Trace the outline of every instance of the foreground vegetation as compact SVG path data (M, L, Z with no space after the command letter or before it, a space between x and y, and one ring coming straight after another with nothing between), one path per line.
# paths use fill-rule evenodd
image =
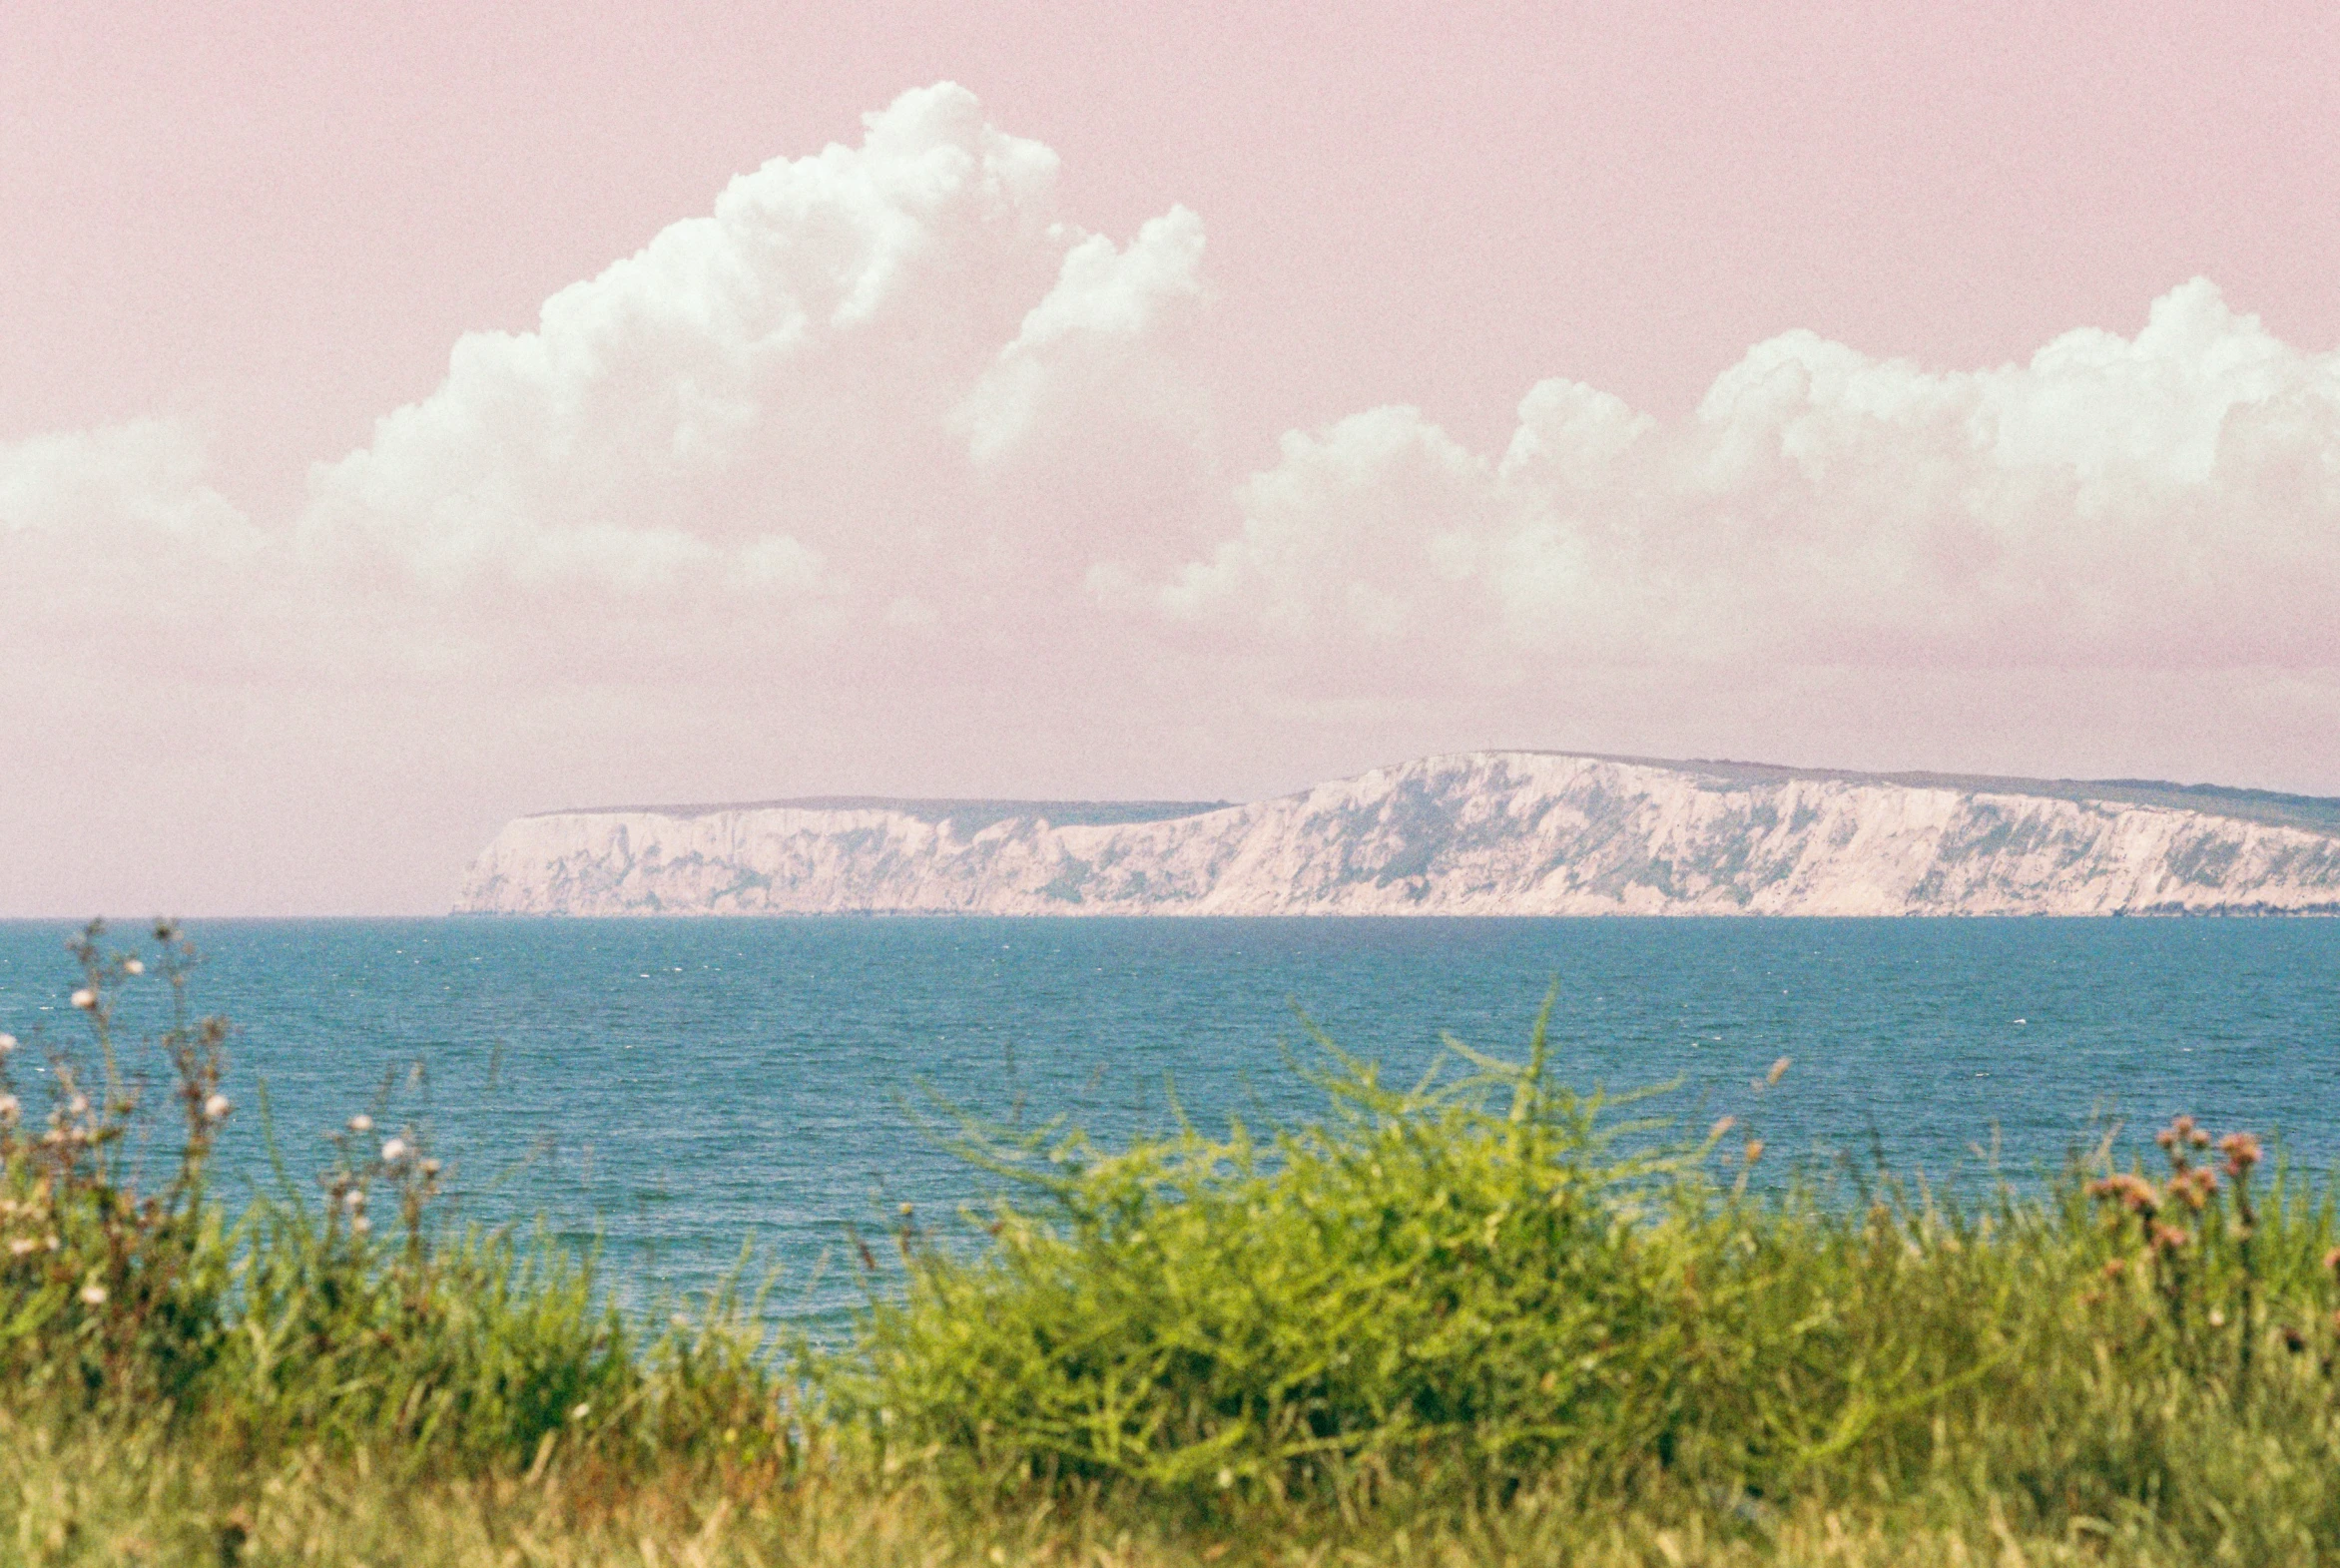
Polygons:
M2329 1190L2268 1166L2253 1138L2171 1123L2147 1170L2115 1167L2109 1143L2060 1180L1965 1209L1882 1178L1750 1188L1762 1146L1726 1120L1690 1143L1548 1081L1539 1035L1517 1064L1455 1048L1450 1073L1401 1090L1321 1040L1322 1120L1274 1139L1193 1130L1108 1150L1065 1128L1013 1139L967 1124L954 1135L1002 1196L938 1236L906 1210L884 1248L863 1248L871 1302L843 1346L769 1338L755 1304L729 1292L643 1325L607 1305L585 1259L441 1218L440 1171L419 1131L352 1117L313 1197L285 1188L230 1219L205 1186L215 1139L236 1109L223 1085L227 1026L189 1012L190 946L165 925L141 958L85 938L73 998L87 1036L0 1055L0 1562L415 1563L2057 1562L2340 1561L2340 1257ZM170 1016L155 1038L122 1038L116 1001L138 985L161 987ZM156 1172L139 1149L167 1097L175 1133Z

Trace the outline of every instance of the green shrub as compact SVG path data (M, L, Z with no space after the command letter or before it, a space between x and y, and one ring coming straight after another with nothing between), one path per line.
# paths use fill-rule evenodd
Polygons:
M1109 1152L1073 1132L1012 1141L969 1129L968 1154L1009 1181L976 1249L937 1246L903 1221L901 1289L873 1297L854 1351L824 1368L836 1409L891 1454L1001 1481L1097 1481L1206 1511L1268 1497L1348 1506L1395 1489L1481 1505L1562 1479L1578 1498L1694 1500L1751 1530L1792 1503L1845 1501L1969 1520L1988 1507L2050 1531L2145 1519L2199 1541L2340 1539L2329 1203L2282 1176L2253 1198L2256 1143L2229 1139L2224 1181L2205 1176L2189 1121L2163 1136L2174 1166L2167 1183L2110 1171L2109 1147L2031 1197L2009 1186L1972 1211L1888 1183L1748 1189L1756 1141L1720 1171L1728 1118L1701 1140L1671 1141L1548 1082L1541 1023L1524 1064L1456 1049L1463 1074L1399 1091L1324 1040L1324 1119L1271 1141L1180 1131Z

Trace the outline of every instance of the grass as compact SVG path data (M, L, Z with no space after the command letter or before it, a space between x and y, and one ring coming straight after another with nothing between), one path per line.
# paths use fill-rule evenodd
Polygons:
M86 936L76 992L87 1041L51 1048L46 1115L0 1090L0 1562L1458 1563L2319 1562L2340 1558L2340 1261L2330 1189L2268 1164L2254 1139L2172 1123L2148 1163L2116 1166L2109 1143L2059 1178L1963 1208L1887 1178L1751 1185L1763 1149L1726 1120L1696 1138L1549 1081L1540 1031L1519 1063L1453 1047L1445 1072L1402 1088L1320 1039L1321 1119L1275 1138L1192 1128L1108 1149L1065 1127L1017 1138L965 1121L947 1133L1000 1196L936 1230L905 1209L889 1248L864 1250L872 1291L849 1339L827 1347L766 1335L756 1304L728 1291L653 1328L611 1309L585 1261L539 1239L445 1224L425 1139L352 1117L314 1198L271 1197L230 1218L204 1186L212 1142L226 1117L224 1025L189 1014L192 949L166 925L142 961ZM178 1133L172 1169L147 1185L126 1152L146 1118L141 1071L165 1069ZM117 1040L113 999L134 983L168 987L172 1021L151 1041Z

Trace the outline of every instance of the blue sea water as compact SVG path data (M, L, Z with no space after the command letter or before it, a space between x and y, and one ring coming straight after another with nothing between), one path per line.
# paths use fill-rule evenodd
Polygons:
M987 1185L939 1146L921 1109L935 1097L1002 1120L1067 1116L1108 1137L1169 1123L1171 1097L1206 1127L1239 1112L1255 1127L1305 1119L1318 1099L1288 1065L1302 1010L1346 1046L1411 1079L1450 1031L1477 1048L1519 1055L1546 987L1557 981L1553 1060L1568 1082L1620 1090L1680 1080L1657 1104L1694 1131L1725 1110L1743 1117L1782 1159L1848 1156L1953 1183L1986 1177L1990 1155L2018 1177L2054 1167L2112 1117L2138 1131L2177 1111L2278 1135L2296 1160L2321 1170L2340 1160L2340 920L1046 920L837 917L804 919L217 921L191 929L207 955L196 1000L234 1019L225 1192L272 1181L257 1108L264 1082L277 1142L297 1182L319 1167L326 1134L363 1109L390 1128L416 1122L454 1169L462 1213L490 1223L543 1216L565 1237L599 1241L612 1284L632 1304L711 1285L750 1247L783 1272L777 1307L827 1316L861 1296L842 1244L848 1225L880 1230L901 1201L946 1215ZM0 1027L28 1040L11 1065L29 1105L40 1095L39 1038L74 1039L66 924L0 923ZM1782 1054L1794 1063L1775 1089L1751 1084Z

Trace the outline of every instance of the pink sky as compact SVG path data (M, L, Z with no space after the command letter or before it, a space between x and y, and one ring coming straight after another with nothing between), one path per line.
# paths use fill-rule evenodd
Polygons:
M70 6L23 0L0 17L0 914L435 911L506 815L567 804L842 792L1250 796L1430 751L1507 745L1870 767L2188 778L2340 793L2339 14L2328 7L1555 7L896 8Z

